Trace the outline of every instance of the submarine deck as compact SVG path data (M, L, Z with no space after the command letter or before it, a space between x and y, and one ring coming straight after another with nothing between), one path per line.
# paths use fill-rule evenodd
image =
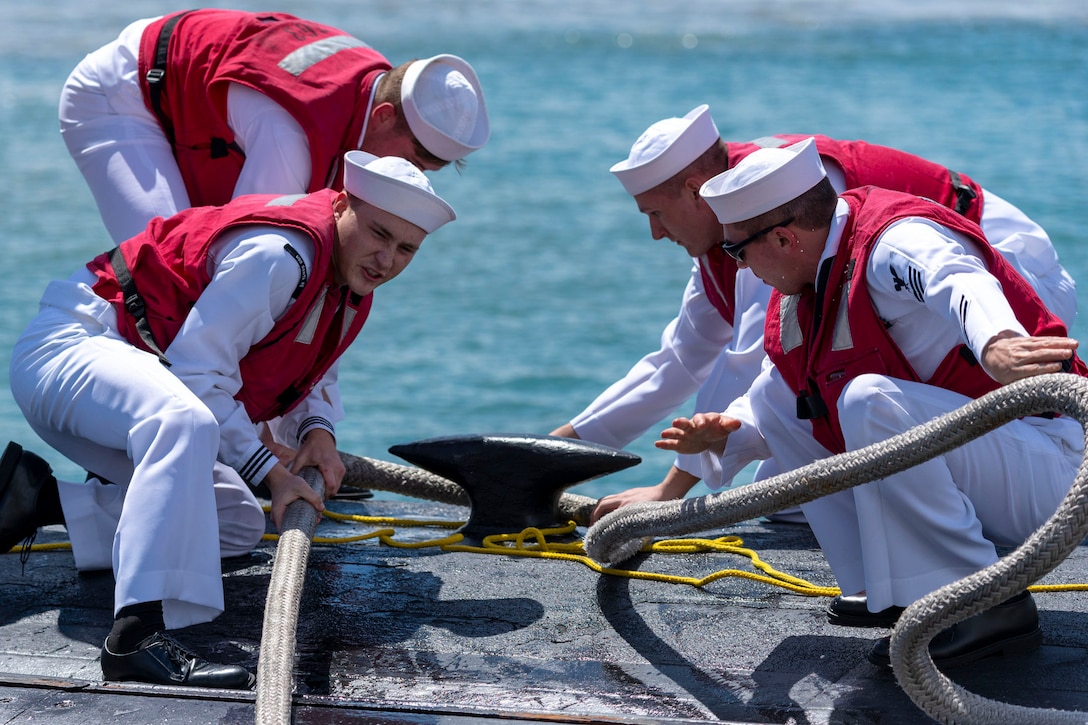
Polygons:
M703 586L603 575L576 561L392 546L370 539L348 543L313 543L298 618L293 719L297 723L397 723L542 722L931 723L900 688L893 675L868 664L864 653L885 630L842 628L826 621L827 596L809 596L745 577L726 576ZM14 553L0 559L0 722L253 723L256 693L102 682L97 655L112 620L112 576L108 573L80 574L68 550L33 551L23 565ZM991 658L948 673L957 683L980 695L1028 706L1088 711L1088 592L1037 593L1044 638L1042 650L1017 658ZM249 556L224 561L226 612L213 622L177 632L180 640L205 655L256 668L275 542L265 542ZM737 535L769 565L820 586L834 586L833 578L807 526L758 519L706 535ZM644 554L627 563L634 570L697 578L728 568L757 573L748 559L727 552ZM329 502L330 511L354 515L464 521L466 508L408 499ZM1088 554L1083 546L1039 583L1088 583ZM375 524L324 518L317 537L346 537L375 531ZM449 530L394 525L398 542L424 542L446 536ZM67 540L61 526L41 530L37 544Z

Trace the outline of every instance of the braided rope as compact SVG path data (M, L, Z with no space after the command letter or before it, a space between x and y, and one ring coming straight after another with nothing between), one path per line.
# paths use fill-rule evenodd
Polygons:
M296 500L287 507L281 526L281 531L276 549L266 602L256 685L255 722L259 725L288 725L292 722L291 711L294 678L293 669L298 615L311 541L319 518L316 510L305 500ZM306 467L299 474L321 496L324 492L324 479L315 467Z
M1088 431L1088 379L1066 374L1050 374L1018 381L879 444L818 461L794 471L717 494L687 500L628 505L605 516L588 530L583 543L590 556L603 563L621 562L638 552L646 536L694 533L765 515L901 471L954 449L1016 418L1053 411L1077 419ZM891 658L896 679L918 707L938 721L961 723L1085 723L1086 713L1022 707L983 698L960 687L938 671L929 654L928 643L944 629L1011 597L1058 566L1088 535L1088 463L1083 460L1073 484L1058 510L1022 545L990 567L929 594L907 608L892 633Z
M419 468L363 457L341 452L340 457L347 470L342 483L358 487L375 489L443 503L467 506L471 505L468 495L461 486L447 479ZM564 493L559 498L558 508L563 521L572 520L583 526L588 526L590 515L597 503L596 499L576 494Z

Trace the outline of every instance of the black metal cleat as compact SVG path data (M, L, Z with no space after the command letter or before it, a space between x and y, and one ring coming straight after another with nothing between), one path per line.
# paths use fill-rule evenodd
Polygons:
M458 484L468 493L471 509L469 519L459 530L468 542L479 543L485 536L498 533L514 533L530 527L547 528L565 525L560 519L558 501L564 490L579 483L634 466L641 461L639 456L617 449L576 439L530 434L479 434L428 439L390 447L389 452L415 465Z

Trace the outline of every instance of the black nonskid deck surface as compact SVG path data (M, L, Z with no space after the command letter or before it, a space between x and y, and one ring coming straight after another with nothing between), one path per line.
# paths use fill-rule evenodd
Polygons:
M823 613L828 601L742 578L724 578L702 588L601 575L576 562L391 547L372 541L313 545L298 625L294 723L367 723L560 722L929 723L889 674L869 665L864 653L883 632L829 625ZM0 556L0 722L253 723L255 694L102 682L97 655L112 620L112 576L76 573L69 551L33 552L23 568L17 555ZM948 674L974 693L1024 705L1088 711L1088 593L1037 593L1045 642L1041 651L1017 658L992 658ZM267 542L250 556L223 562L227 611L214 622L175 633L184 643L217 659L257 667L264 606L275 545ZM753 521L712 535L737 534L770 565L821 586L835 583L806 526ZM642 570L701 577L723 568L754 571L745 558L716 553L641 556L631 564ZM464 520L467 510L416 501L333 502L329 508L343 513ZM1044 583L1088 582L1088 556L1081 546ZM346 536L374 528L324 520L318 536ZM398 540L425 540L445 535L438 530L401 528ZM38 541L64 540L64 528L44 529Z

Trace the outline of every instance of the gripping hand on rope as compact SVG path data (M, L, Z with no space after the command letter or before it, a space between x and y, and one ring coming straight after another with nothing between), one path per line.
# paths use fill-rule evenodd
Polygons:
M324 512L324 504L321 496L309 486L303 478L289 470L278 462L271 470L263 481L271 493L271 514L273 522L277 530L282 530L283 517L289 505L296 500L304 500L311 504L318 513Z
M297 474L305 467L312 466L317 468L324 480L324 495L326 500L331 499L338 491L345 475L346 467L336 447L335 437L325 429L315 428L307 433L299 449L288 467L291 472Z
M272 496L271 516L277 530L281 529L281 524L288 505L299 499L308 501L319 514L324 511L323 498L298 473L307 466L316 467L323 477L325 485L325 498L331 498L339 488L346 470L336 446L335 438L326 430L316 428L308 432L296 454L287 467L282 462L276 464L265 479Z
M346 470L344 462L336 448L336 440L330 432L320 428L314 428L308 432L297 452L280 443L270 448L271 434L266 441L263 434L261 440L275 455L279 461L264 479L272 494L272 521L277 530L281 529L284 514L289 504L300 499L309 502L319 514L324 512L325 507L321 496L299 477L299 471L309 466L317 468L324 480L325 491L324 500L332 499L341 486ZM276 486L283 487L278 500Z

